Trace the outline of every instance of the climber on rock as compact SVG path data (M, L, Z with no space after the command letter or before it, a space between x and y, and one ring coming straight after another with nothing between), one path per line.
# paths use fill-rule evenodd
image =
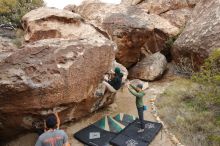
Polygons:
M39 136L39 137L35 145L36 146L70 146L70 144L68 142L68 137L66 133L62 130L59 129L60 125L60 121L59 117L57 113L53 114L51 114L47 116L45 123L45 132Z
M143 84L141 84L139 83L136 87L128 82L127 84L126 84L131 94L133 94L136 98L136 105L138 113L139 119L141 123L141 129L138 130L138 132L144 132L144 127L145 129L144 122L144 109L143 98L145 95L144 91L142 90L143 88Z
M114 92L113 93L120 89L120 88L122 84L123 73L121 73L121 71L119 67L116 67L114 71L114 74L111 74L111 76L109 75L110 76L105 76L104 79L104 81L102 82L106 89L107 88L110 92ZM102 92L96 92L96 95L99 96L103 96L105 92L105 88Z

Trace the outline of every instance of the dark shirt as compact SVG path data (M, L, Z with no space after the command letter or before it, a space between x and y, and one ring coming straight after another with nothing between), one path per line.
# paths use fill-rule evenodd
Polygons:
M107 82L116 90L120 89L122 82L122 80L123 74L118 74L120 75L116 74L114 78L111 80Z

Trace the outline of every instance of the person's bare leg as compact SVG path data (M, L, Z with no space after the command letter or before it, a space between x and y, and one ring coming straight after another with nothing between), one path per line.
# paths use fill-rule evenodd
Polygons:
M103 82L103 83L111 93L112 91L113 93L117 91L117 90L114 89L108 82L104 81Z

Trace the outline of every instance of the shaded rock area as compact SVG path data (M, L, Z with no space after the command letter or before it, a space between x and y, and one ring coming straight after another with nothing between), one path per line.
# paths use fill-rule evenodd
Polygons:
M129 78L135 79L137 78L143 80L152 81L162 76L162 75L166 69L167 62L165 56L158 52L152 55L148 56L139 62L132 68L129 71Z
M99 109L98 98L94 96L94 92L104 73L108 72L114 59L114 44L110 41L106 40L78 39L49 39L47 40L43 40L24 46L21 50L14 53L10 56L4 59L0 65L0 111L1 115L0 120L1 125L0 130L1 140L13 135L16 135L23 130L31 128L33 122L41 119L43 115L45 115L55 108L60 113L62 122L78 119L94 111L92 109ZM113 99L108 99L101 105L103 106L106 104L111 103Z
M136 6L127 7L124 5L114 5L99 3L88 3L90 4L85 4L74 8L74 12L78 13L86 20L93 25L101 30L101 31L106 32L109 37L116 43L118 47L118 51L116 55L116 60L120 63L126 67L130 67L136 63L140 58L141 53L141 49L145 44L145 46L150 44L149 48L155 52L163 50L163 46L165 41L170 37L177 35L179 33L179 29L171 24L170 22L163 18L155 14L148 14L148 12ZM159 42L163 44L160 45L154 44Z
M0 35L0 65L2 61L9 56L15 51L18 50L14 44L12 43L12 39L7 38L5 37L1 37Z
M196 6L193 12L192 18L191 19L188 23L184 30L175 42L172 51L172 56L176 63L183 63L180 61L184 58L188 59L186 60L188 61L184 63L191 64L196 69L198 69L200 65L201 66L204 61L205 57L206 59L212 51L220 47L220 13L220 1L212 0L208 1L204 0L201 0Z
M103 37L96 29L89 24L86 24L79 14L73 13L69 11L56 9L54 8L39 8L34 10L33 10L25 15L22 19L22 24L25 31L26 32L25 37L25 41L31 42L43 39L54 38L75 38L82 37L80 38L96 37L99 39L98 37Z
M3 60L7 57L11 55L14 51L18 50L18 49L13 42L16 35L15 36L15 31L13 30L8 29L4 28L1 28L0 26L0 65L2 61Z
M145 38L149 38L149 33L147 33L152 31L151 28L147 28L146 26L146 22L142 21L141 19L137 19L129 17L128 15L118 14L114 14L104 20L104 28L106 28L108 32L108 34L110 34L112 38L116 43L118 47L118 51L116 55L116 60L120 63L124 65L125 67L129 67L131 66L139 60L141 54L140 50L142 46L143 46L145 42Z

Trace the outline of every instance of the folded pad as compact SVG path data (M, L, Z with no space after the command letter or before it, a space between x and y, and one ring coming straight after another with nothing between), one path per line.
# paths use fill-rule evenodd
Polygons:
M126 126L133 122L136 118L135 116L121 113L119 114L117 114L114 118L115 120L121 123Z

